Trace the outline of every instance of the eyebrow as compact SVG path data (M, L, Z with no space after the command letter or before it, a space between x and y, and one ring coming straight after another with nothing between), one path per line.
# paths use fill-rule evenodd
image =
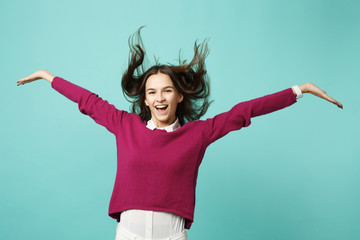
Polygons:
M174 88L173 89L175 88L171 86L167 86L162 89L170 88ZM149 88L145 91L154 90L156 89L153 88Z

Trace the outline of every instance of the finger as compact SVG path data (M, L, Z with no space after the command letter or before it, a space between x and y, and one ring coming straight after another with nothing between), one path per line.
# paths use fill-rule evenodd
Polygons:
M340 108L343 108L343 105L339 102L329 97L331 99L330 102L334 103L336 105Z
M320 96L318 96L330 102L335 104L336 105L340 108L343 108L343 105L339 102L327 95L326 91L322 90L322 92L325 94L320 94Z
M23 80L22 81L18 81L18 85L23 85L27 82Z
M26 79L26 78L21 78L23 79L20 79L16 82L21 83Z
M320 96L320 97L332 103L337 104L337 101L332 98L329 96L325 94L323 95Z
M336 102L336 104L338 107L343 109L343 106L340 102Z

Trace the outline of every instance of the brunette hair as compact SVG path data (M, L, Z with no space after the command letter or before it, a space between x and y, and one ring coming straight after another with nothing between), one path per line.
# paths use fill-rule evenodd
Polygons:
M186 60L181 62L179 51L179 65L165 64L159 64L155 58L156 64L144 72L144 64L145 52L142 40L140 34L140 30L145 26L141 26L132 36L130 36L128 41L130 49L129 56L129 63L126 71L123 75L121 84L125 98L132 103L131 112L139 115L142 121L148 121L151 117L151 112L149 108L145 103L145 85L147 80L151 75L159 73L167 74L171 79L178 92L183 95L183 101L177 104L176 115L179 119L179 123L183 125L188 121L192 121L197 120L206 113L210 104L214 101L208 101L210 94L210 84L205 65L205 59L209 52L206 38L202 44L198 45L196 40L194 46L194 56L189 64L185 64Z

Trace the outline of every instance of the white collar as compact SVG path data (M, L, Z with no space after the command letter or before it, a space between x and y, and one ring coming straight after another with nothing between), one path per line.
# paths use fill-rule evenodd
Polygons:
M176 122L174 122L170 125L163 128L158 128L153 121L152 118L147 122L147 126L145 126L152 130L156 129L155 128L159 129L163 129L167 131L167 132L171 132L176 130L181 127L180 122L179 124L178 116L175 121Z

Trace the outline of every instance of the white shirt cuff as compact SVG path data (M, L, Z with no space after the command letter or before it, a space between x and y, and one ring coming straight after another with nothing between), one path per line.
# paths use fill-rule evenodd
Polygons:
M303 95L302 91L301 91L299 86L297 85L296 85L292 87L295 91L297 95L296 97L297 99L302 97Z

